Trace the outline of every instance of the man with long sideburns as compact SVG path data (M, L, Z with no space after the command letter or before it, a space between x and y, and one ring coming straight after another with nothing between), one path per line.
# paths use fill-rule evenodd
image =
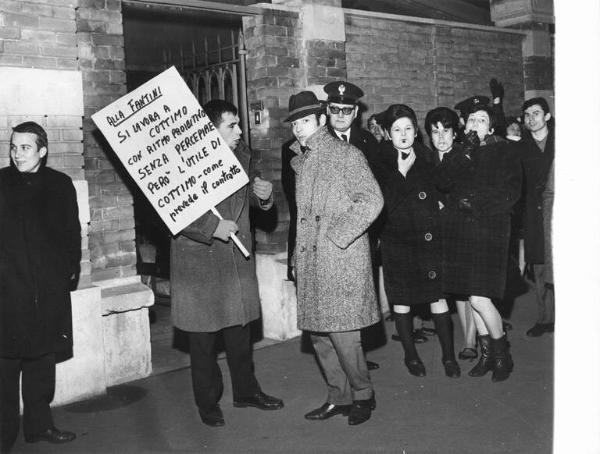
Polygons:
M322 420L340 414L348 416L348 424L355 425L368 421L375 406L375 397L361 342L360 329L378 322L380 315L374 287L367 229L380 213L383 205L382 195L364 156L357 148L330 135L325 125L326 121L323 106L312 92L305 91L290 97L288 121L297 140L291 147L296 154L290 163L296 173L297 233L294 259L296 275L298 307L298 329L309 331L316 355L324 374L328 390L327 401L320 407L306 414L305 419Z

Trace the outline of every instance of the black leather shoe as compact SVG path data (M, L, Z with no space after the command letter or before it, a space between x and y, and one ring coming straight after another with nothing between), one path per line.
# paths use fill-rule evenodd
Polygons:
M202 422L207 425L213 427L217 427L224 426L225 422L223 414L221 409L218 404L209 411L205 412L199 410L199 412Z
M29 443L33 443L37 442L44 441L55 444L67 443L72 441L76 438L76 434L72 432L66 431L61 431L55 428L56 427L51 427L44 431L34 434L25 436L25 441Z
M376 407L376 403L374 395L370 399L362 400L358 400L354 401L351 407L350 412L348 416L348 425L357 425L365 422L370 419L371 413Z
M247 397L239 398L235 399L232 406L241 408L248 407L254 407L263 410L275 410L283 408L285 403L280 399L266 394L259 390L255 395Z
M405 360L405 364L409 371L409 373L413 375L418 377L422 377L426 376L426 371L424 366L422 362L418 359L414 359L409 361Z
M320 407L304 415L305 419L310 420L324 420L336 415L341 414L344 416L348 416L352 405L337 405L331 404L326 402Z
M367 360L366 362L368 371L369 370L376 370L380 367L378 363L370 361Z
M536 323L535 325L526 332L526 335L530 337L538 337L542 336L544 333L553 333L554 331L554 323Z
M460 377L461 373L461 372L460 368L458 364L455 360L448 360L443 362L443 364L445 371L445 375L448 377L452 378L456 378Z

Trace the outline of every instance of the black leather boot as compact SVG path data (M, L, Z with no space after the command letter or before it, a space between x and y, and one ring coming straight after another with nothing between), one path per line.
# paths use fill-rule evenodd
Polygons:
M493 366L492 382L502 381L508 379L513 369L513 362L509 350L510 345L505 334L504 336L499 339L492 339L493 357L494 361Z
M480 346L481 354L478 362L468 374L473 377L479 377L484 376L488 372L494 369L494 361L493 354L491 350L491 342L492 340L490 335L483 335L478 337L478 341Z
M417 352L413 336L413 326L412 315L409 313L404 314L396 313L394 315L396 328L404 350L405 356L404 362L410 374L418 377L422 377L426 375L426 370Z

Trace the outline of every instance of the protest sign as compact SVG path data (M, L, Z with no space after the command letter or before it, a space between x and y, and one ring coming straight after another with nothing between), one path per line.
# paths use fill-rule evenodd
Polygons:
M175 68L171 67L136 89L91 116L124 166L174 235L178 233L196 219L249 182L248 177L234 154L229 148Z

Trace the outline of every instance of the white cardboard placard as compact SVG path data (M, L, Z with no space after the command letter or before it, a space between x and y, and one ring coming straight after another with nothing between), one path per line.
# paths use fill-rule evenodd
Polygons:
M175 67L171 67L141 86L92 115L92 119L101 131L124 166L174 235L250 181L236 157L212 123Z

